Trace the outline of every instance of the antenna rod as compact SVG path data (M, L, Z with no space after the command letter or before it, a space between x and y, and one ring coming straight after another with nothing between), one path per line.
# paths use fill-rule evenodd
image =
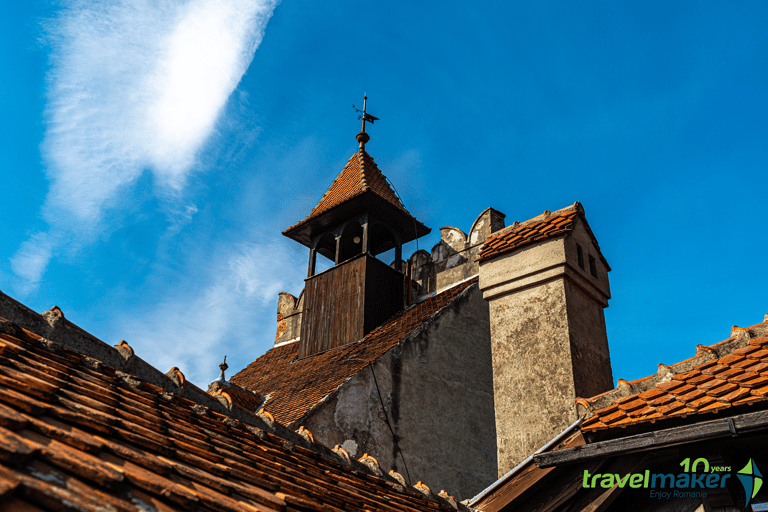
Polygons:
M362 117L362 131L364 134L365 130L366 114L367 96L367 93L364 93L364 105Z

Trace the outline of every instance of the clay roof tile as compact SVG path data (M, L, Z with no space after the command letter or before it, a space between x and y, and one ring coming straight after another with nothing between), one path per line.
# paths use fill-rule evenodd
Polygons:
M236 419L91 360L53 343L38 341L29 334L5 325L0 338L0 498L7 509L20 510L136 510L136 505L158 511L207 509L221 511L308 509L315 510L454 511L457 504L448 497L402 491L403 482L388 476L376 477L361 464L336 456L333 452L311 442L312 436L305 428L297 435L262 416L244 415ZM244 423L244 419L262 425L266 431ZM225 388L220 394L230 394L234 388ZM374 464L369 456L365 463Z
M674 417L679 418L707 412L717 412L730 407L754 404L768 401L768 351L763 342L768 342L768 337L762 335L765 331L765 322L752 327L735 329L736 336L710 346L698 345L696 357L671 365L660 365L658 374L634 381L638 384L638 392L627 395L619 390L613 390L592 398L579 401L589 410L596 403L604 404L614 396L613 402L592 410L594 416L581 425L581 431L592 431L666 419ZM648 389L643 389L642 382L654 383L653 379L663 381ZM697 357L710 359L695 365ZM744 345L744 334L748 334L748 344ZM640 400L644 402L647 407L639 407ZM667 380L671 372L673 378ZM625 409L626 417L622 414Z
M507 252L517 249L531 243L565 234L571 231L575 225L575 220L582 210L579 202L573 205L553 213L546 212L523 223L515 222L510 226L491 235L485 242L478 255L478 261L485 261Z

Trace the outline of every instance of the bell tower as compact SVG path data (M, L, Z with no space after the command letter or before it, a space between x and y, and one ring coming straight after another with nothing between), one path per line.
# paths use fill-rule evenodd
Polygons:
M403 307L404 267L402 260L402 245L432 231L409 213L364 147L371 137L365 131L366 122L372 123L378 119L366 113L367 96L361 114L362 130L356 137L359 147L312 211L301 221L281 233L309 248L308 276L305 281L304 304L298 358L305 357L358 341ZM319 273L315 272L317 254L334 261L334 267ZM393 268L374 257L391 249L395 251Z

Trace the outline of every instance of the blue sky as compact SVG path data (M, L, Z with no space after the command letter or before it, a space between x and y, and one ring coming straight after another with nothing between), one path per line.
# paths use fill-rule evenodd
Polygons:
M301 292L308 251L279 233L305 216L355 150L359 123L352 108L368 92L370 112L379 118L367 147L411 211L434 231L418 243L429 250L439 239L439 226L468 227L488 205L506 213L508 224L581 201L609 264L613 299L605 313L615 378L635 379L693 355L696 346L727 339L731 326L758 324L768 310L764 195L768 184L768 5L764 2L396 2L217 0L32 1L4 2L0 28L0 147L2 151L0 199L0 289L40 313L57 304L68 318L112 345L124 338L145 359L163 371L178 365L191 381L203 386L215 377L223 354L235 372L266 351L274 341L277 291Z

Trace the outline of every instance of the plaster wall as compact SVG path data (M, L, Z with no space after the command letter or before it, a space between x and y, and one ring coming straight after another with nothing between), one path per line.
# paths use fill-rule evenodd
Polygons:
M497 437L498 477L502 476L577 419L571 350L568 326L565 283L563 279L556 279L534 287L530 287L496 298L489 303L491 327L495 414Z
M435 315L416 332L396 345L367 368L347 381L302 421L312 431L317 441L328 446L341 445L356 459L367 453L377 459L383 472L394 469L414 483L421 480L437 493L443 488L460 500L473 496L495 480L497 475L496 444L488 304L483 299L476 284L463 292L455 301ZM402 453L398 452L394 438ZM387 416L392 429L387 424Z
M579 284L587 293L606 307L611 296L608 274L609 270L599 249L594 242L583 222L579 219L574 228L565 239L564 243L566 262L571 269L580 277ZM582 248L584 268L580 267L578 263L578 247ZM591 274L589 263L590 255L595 262L596 277Z
M608 277L608 268L605 264L604 259L583 222L579 220L574 229L565 239L566 262L568 267L567 278L565 282L568 322L576 397L591 397L614 388L604 312L610 297L610 287ZM584 261L584 268L579 267L577 247L581 247ZM594 257L596 276L592 275L589 263L589 256Z
M564 280L565 287L569 336L571 345L571 353L575 391L576 397L589 398L614 388L613 380L605 321L604 312L600 304L595 301L580 287L571 280Z
M579 219L573 230L567 235L523 247L480 264L479 284L490 309L496 425L498 436L498 475L502 476L577 419L576 398L593 396L613 387L603 308L607 306L610 293L607 274L609 269L583 221ZM595 259L595 277L591 273L589 255ZM582 248L584 268L579 265L578 246Z

